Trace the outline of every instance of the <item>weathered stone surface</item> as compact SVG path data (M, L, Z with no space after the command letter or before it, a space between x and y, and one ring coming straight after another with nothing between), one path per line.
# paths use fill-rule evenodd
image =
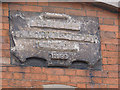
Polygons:
M22 30L20 31L16 31L12 32L13 36L20 38L24 38L29 39L29 38L34 39L49 39L47 40L52 39L58 39L61 40L59 39L64 40L79 41L77 42L81 41L95 43L99 42L98 37L96 35L84 34L75 34L71 33L59 32L45 31L40 30L42 31L28 31Z
M70 67L73 62L76 61L82 61L86 62L89 66L94 66L101 58L100 46L99 27L98 18L92 17L84 17L72 16L64 14L50 13L37 13L14 11L10 11L10 26L11 46L11 53L14 57L11 58L13 59L17 59L20 63L24 64L28 59L29 58L33 57L42 58L46 60L47 64L47 66L61 66Z
M51 13L43 13L38 17L35 18L37 19L33 19L29 21L29 26L32 27L42 27L51 28L66 29L79 30L80 28L80 21L75 22L77 21L73 19L68 15L63 14ZM50 20L51 19L53 20ZM59 20L56 20L57 19Z
M43 88L47 90L49 88L50 89L51 87L51 89L55 88L59 89L60 88L64 88L62 89L66 88L70 90L76 90L74 89L78 87L76 87L66 85L56 84L46 84L48 85L43 85Z

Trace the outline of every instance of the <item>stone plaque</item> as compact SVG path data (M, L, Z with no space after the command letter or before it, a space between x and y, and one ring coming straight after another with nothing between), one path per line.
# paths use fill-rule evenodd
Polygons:
M28 62L30 58L34 58L32 61L33 63L36 58L40 61L42 59L44 59L46 63L45 66L58 66L65 67L72 67L73 62L83 62L87 64L89 66L93 66L98 62L101 60L100 43L99 29L99 25L98 18L94 17L73 16L72 16L64 14L53 13L43 12L41 13L31 12L11 11L10 12L10 27L11 47L11 52L13 64L17 63L18 62L23 65ZM44 65L41 64L41 62L37 62L38 65L44 66Z

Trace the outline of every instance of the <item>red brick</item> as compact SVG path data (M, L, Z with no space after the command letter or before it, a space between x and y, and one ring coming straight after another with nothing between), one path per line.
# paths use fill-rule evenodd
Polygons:
M111 32L103 31L100 33L101 39L101 44L118 44L119 40L120 39L116 39L116 35L115 32Z
M39 85L43 85L52 84L65 84L61 82L49 82L51 81L45 82L43 81L42 83L41 81Z
M118 57L114 58L108 58L108 64L118 64Z
M118 19L115 19L115 23L114 21L115 25L119 25Z
M117 39L113 39L105 38L101 38L101 44L118 44L119 42L119 40Z
M118 78L118 72L108 72L108 76L111 77Z
M22 6L20 5L9 4L9 9L12 10L22 10Z
M94 77L93 79L92 79L94 83L102 83L103 78Z
M120 45L118 43L118 53L120 50Z
M82 76L86 76L86 70L76 70L76 75Z
M94 6L88 3L83 3L83 9L88 10L100 11L104 11L100 8L94 7Z
M0 36L8 36L9 35L9 31L7 30L0 30Z
M42 71L41 72L41 67L31 67L31 73L41 73Z
M22 79L23 78L23 74L21 73L13 73L13 78L16 79Z
M41 6L48 6L48 2L38 2L38 5Z
M107 71L92 71L92 75L96 77L107 77ZM91 72L87 73L89 74ZM89 75L87 75L89 76L91 75Z
M103 81L104 84L118 84L118 79L108 78L104 78Z
M2 50L0 50L0 57L2 57Z
M65 12L64 8L50 8L53 9L54 13L65 13Z
M108 59L107 58L103 58L102 61L103 64L108 64Z
M48 75L48 77L47 75L48 81L59 81L59 76L52 75Z
M86 84L77 84L77 88L86 88Z
M8 23L4 23L3 25L3 29L5 29L9 30L9 24Z
M104 84L100 84L100 88L108 88L108 85Z
M2 85L4 86L8 86L9 80L2 80Z
M102 76L102 72L100 71L95 71L91 73L93 74L93 76L101 77Z
M113 51L118 51L118 46L116 45L107 44L106 46L106 50Z
M26 72L25 75L25 79L34 80L47 80L48 77L48 81L47 82L43 82L49 84L49 83L53 83L60 82L58 83L65 82L70 84L68 85L72 85L72 84L80 88L86 88L87 81L88 82L90 82L91 81L89 77L85 77L87 73L87 71L85 70L75 70L63 69L43 68L41 71L41 68L37 67L32 67L24 68L18 67L20 68L12 67L8 67L8 73L10 72L14 74L13 75L13 77L8 77L11 75L4 76L11 79L21 79L21 74L23 73L13 73L14 72ZM85 11L82 10L86 9L88 17L89 16L96 15L94 10L98 10L100 9L90 6L91 5L86 6L86 4L76 3L75 4L69 3L65 6L65 4L58 3L54 5L54 4L49 3L50 7L48 5L48 3L43 3L39 2L38 4L41 6L48 6L48 7L44 7L30 6L31 5L29 2L29 6L26 5L21 5L9 4L11 9L18 10L30 11L35 12L41 12L41 10L44 12L49 11L47 12L52 12L63 13L66 11L67 11L66 14L75 15L85 16ZM109 31L112 33L110 34L101 35L101 42L102 40L101 47L103 53L103 64L117 64L118 62L117 56L119 56L116 53L118 47L116 45L112 45L114 42L114 44L118 44L118 39L115 38L119 38L118 31L118 27L116 26L111 26L112 23L113 25L114 23L115 22L111 20L113 19L106 19L110 17L112 18L116 18L116 15L108 12L106 11L105 10L103 14L102 12L104 19L104 24L111 24L110 25L103 25L101 31ZM116 81L117 75L117 73L116 73L118 69L115 68L117 68L116 65L103 65L103 67L104 73L100 71L101 72L97 71L95 75L94 73L92 74L96 77L92 79L97 83L101 83L102 82L102 78L100 77L106 77L108 76L110 78L105 78L105 81L103 78L103 82L106 84L99 84L101 85L96 84L92 87L107 87L107 84L116 84L117 80ZM16 86L19 87L30 87L35 85L32 85L31 86L31 81L27 81L13 80L12 83L9 84L14 87ZM5 49L10 49L9 44L10 43L8 34L4 33L5 36L2 38L1 42L4 43L2 46L4 50L3 52L5 52ZM5 22L3 25L4 28L2 29L9 29L8 18L9 17L3 17L3 22ZM41 84L40 82L42 81L38 81L35 83L39 83L39 86L37 85L34 86L36 87L41 87L42 82ZM4 10L4 15L7 16L8 16L8 14L7 10ZM80 75L78 76L72 76L74 77L68 76L64 76L64 74L69 75ZM119 85L109 85L110 88L114 87ZM103 18L99 18L101 24L102 22L103 24ZM81 10L72 10L72 8L77 9L79 9L84 8ZM117 21L116 19L115 23L115 25L117 25ZM64 7L62 8L57 8L59 7ZM107 56L109 58L104 58ZM83 77L78 77L80 76L85 76ZM50 81L55 81L53 82L48 82ZM3 85L8 85L7 83ZM89 87L89 83L87 86L88 87ZM66 9L64 8L68 8L70 9ZM82 83L78 83L78 82L82 82ZM105 71L108 71L108 73L106 72ZM4 83L7 82L6 80ZM35 6L36 4L36 3L34 4ZM66 10L64 12L64 9ZM115 35L113 34L114 32L115 34ZM4 60L6 59L4 58L3 58ZM8 58L9 60L11 59L9 58ZM6 71L6 69L3 70ZM84 82L86 83L84 84L83 82ZM19 4L21 3L16 3ZM45 74L40 74L43 73ZM26 4L25 2L24 4ZM39 9L40 7L40 11ZM5 32L4 30L3 32ZM106 51L107 49L107 53ZM16 7L17 6L19 7ZM88 8L89 7L91 8ZM47 10L48 9L50 10ZM106 14L108 15L105 15ZM109 15L111 16L108 16ZM18 70L15 70L16 69ZM116 72L113 72L114 71ZM33 73L35 74L32 74ZM60 76L61 75L63 76Z
M44 74L25 74L25 79L38 80L47 80L47 76Z
M42 10L42 12L46 12L55 13L64 13L64 8L60 8L50 7L43 7Z
M48 2L48 0L44 0L44 2ZM36 0L39 2L41 2L41 0Z
M83 82L90 82L90 78L86 77L74 77L76 76L69 78L72 80L70 81L74 83Z
M100 88L100 85L98 84L87 84L87 88Z
M65 69L65 75L76 75L76 70L72 69Z
M107 11L98 11L97 16L99 17L108 18L112 18L117 19L118 15L119 14L115 14L111 12Z
M21 68L19 67L8 67L8 71L13 72L20 72L21 70Z
M2 50L2 55L1 53L2 57L10 57L10 51L8 50Z
M3 29L3 25L4 24L0 23L0 29Z
M106 44L101 44L101 48L102 52L104 50L106 50Z
M76 2L72 2L71 4L71 8L76 9L82 9L83 7L84 6L80 3Z
M2 49L6 50L5 49L7 50L10 49L10 44L6 43L2 44Z
M3 10L0 10L0 16L2 16L3 13ZM1 17L0 18L1 18Z
M23 72L30 73L31 72L30 69L32 67L21 67L22 71Z
M60 82L70 82L70 80L69 76L59 76L60 80Z
M118 71L118 65L103 65L103 70L112 71Z
M3 4L1 3L0 3L1 6ZM2 9L1 7L0 9Z
M39 89L44 90L42 88L44 87L41 85L37 86L32 86L35 88L41 88Z
M118 57L119 52L118 54L118 52L114 52L110 51L112 52L106 51L102 51L102 56L105 57Z
M12 73L10 72L2 72L2 78L6 79L4 78L8 79L12 79L13 77L12 78Z
M33 74L31 77L31 79L40 80L47 80L47 75L43 74Z
M2 9L8 9L8 3L2 3Z
M2 18L2 22L5 23L9 23L8 17L4 16Z
M34 88L39 88L36 86L40 86L44 83L40 81L32 81L31 83Z
M2 71L7 71L7 67L2 67Z
M101 31L100 34L102 39L115 39L116 37L116 36L115 32L105 31Z
M105 25L100 25L100 30L105 31L110 31L114 32L118 31L118 26Z
M34 6L28 6L24 5L23 7L22 5L22 11L26 11L37 12L41 12L42 11L42 7Z
M3 43L10 43L10 40L8 36L6 37L0 37L0 42Z
M71 4L73 3L69 2L49 2L49 6L61 7L70 8L71 8Z
M32 73L30 74L31 73L27 73L25 74L24 75L24 79L31 79Z
M108 89L109 88L118 88L118 85L108 85ZM117 90L118 89L116 89L116 90Z
M12 4L26 4L26 2L9 2Z
M2 86L2 88L12 88L14 87L8 86Z
M103 24L103 18L99 18L99 23L102 24Z
M118 64L117 62L118 66L120 63L120 58L116 59L118 60Z
M116 33L116 38L120 39L120 31L119 31L117 32Z
M87 11L89 10L86 11L87 13L86 12L87 16L92 16L96 17L96 11Z
M64 69L51 68L43 68L43 73L47 74L60 75L64 75Z
M114 19L106 19L105 17L104 22L104 24L113 25L114 23Z
M8 67L8 71L13 72L23 72L30 73L30 67L19 67L15 66L17 67Z
M29 5L37 5L37 2L25 2Z
M108 77L108 71L102 71L102 77Z
M3 16L9 16L9 11L7 10L3 10L4 14L3 12Z
M21 87L19 86L26 87L31 87L32 86L30 81L25 81L15 80L11 80L9 84L11 86L15 86L19 87L17 86Z
M83 10L75 10L69 9L65 9L65 13L69 15L81 16L85 16L85 11Z

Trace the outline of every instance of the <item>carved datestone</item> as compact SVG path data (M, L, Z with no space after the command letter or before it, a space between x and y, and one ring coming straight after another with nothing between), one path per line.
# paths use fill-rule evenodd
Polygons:
M19 61L19 64L24 65L31 58L33 59L32 62L34 62L36 58L39 61L43 59L46 63L36 62L36 63L41 66L56 66L67 67L71 67L82 66L78 64L80 62L85 63L89 66L93 66L101 60L100 43L99 29L99 25L98 18L94 17L71 16L70 15L54 13L43 12L41 13L31 12L11 11L10 12L10 27L11 47L12 63L14 64ZM77 65L73 66L72 65L75 61Z

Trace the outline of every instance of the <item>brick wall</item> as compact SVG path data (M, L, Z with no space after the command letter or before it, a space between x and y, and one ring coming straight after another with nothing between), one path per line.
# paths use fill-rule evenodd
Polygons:
M2 83L2 87L5 88L32 87L37 88L41 88L43 84L61 84L74 86L80 88L118 88L118 55L120 52L119 48L118 50L120 37L118 33L118 15L117 13L113 13L109 11L90 5L92 4L84 3L70 3L66 2L62 3L54 2L56 3L48 2L34 2L36 3L24 2L22 3L20 2L12 3L2 3L2 10L0 10L2 14L2 22L0 22L0 26L3 28L0 27L0 43L2 44L2 48L0 50L1 55L0 58L2 58L2 63L0 66L2 66L2 79L1 77ZM99 18L100 28L101 43L102 57L102 70L100 71L91 71L87 70L69 69L52 68L38 67L23 67L10 65L10 48L9 29L9 10L18 10L22 11L39 12L48 12L63 13L71 15L82 16L92 16L97 17Z

